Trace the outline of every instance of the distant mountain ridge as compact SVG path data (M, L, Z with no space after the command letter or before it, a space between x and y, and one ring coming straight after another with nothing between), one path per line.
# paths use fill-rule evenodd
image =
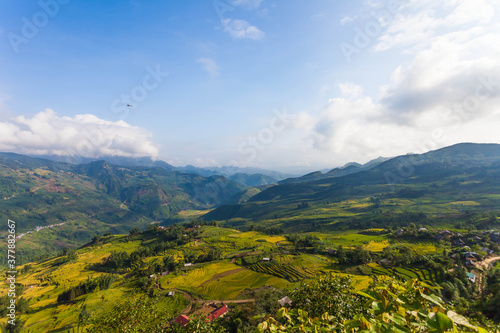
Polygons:
M23 241L29 241L31 245L19 250L19 258L32 259L35 254L56 253L64 247L74 247L89 241L95 234L107 232L124 233L134 227L145 228L153 221L162 222L167 220L183 210L203 210L212 208L232 199L247 188L220 175L206 177L169 170L158 166L118 166L102 160L78 165L58 162L11 153L0 153L0 216L18 221L18 234L40 227L65 223L61 227L23 237ZM6 230L0 230L0 236L5 235Z
M175 167L161 160L154 160L150 157L134 157L112 156L105 156L97 158L90 158L66 156L46 155L44 156L30 156L34 158L41 158L63 163L76 164L86 164L98 161L103 160L115 165L130 167L134 166L137 167L143 166L148 167L160 167L170 171L179 171L188 174L196 174L204 177L208 177L217 175L225 177L243 185L251 187L272 184L277 182L283 179L295 176L295 175L265 169L246 167L242 168L233 166L215 167L197 167L190 165L182 167Z
M350 162L346 164L342 167L338 167L330 170L324 173L320 171L313 172L300 177L294 178L290 178L280 181L279 184L285 184L307 182L342 176L367 170L376 166L390 159L385 157L377 157L379 158L370 161L363 165L355 162Z
M342 174L343 169L331 170L336 176L326 177L320 173L314 173L301 177L301 180L285 181L265 189L251 197L247 202L234 205L223 205L203 216L208 220L227 220L233 218L251 218L255 219L272 218L279 210L288 212L282 216L296 215L296 207L308 203L315 204L372 198L374 203L380 198L418 198L422 196L429 196L428 202L439 202L449 197L449 202L469 202L471 197L476 197L485 204L490 203L495 207L500 204L496 197L500 190L500 144L485 144L463 143L421 154L411 154L395 157L380 163L371 163L370 167L360 171L360 167L353 165L347 165L348 174ZM481 199L485 194L494 196Z

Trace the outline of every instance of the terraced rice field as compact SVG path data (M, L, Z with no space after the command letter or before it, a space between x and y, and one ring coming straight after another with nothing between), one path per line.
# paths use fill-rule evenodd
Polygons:
M382 266L375 264L368 264L372 269L373 274L377 275L381 275L394 276L399 278L403 280L413 279L417 279L421 281L428 281L433 283L437 283L443 281L443 277L431 269L427 267L396 267Z
M245 270L211 281L195 289L197 293L204 295L208 299L235 299L247 288L254 289L266 285L270 285L279 288L288 288L293 285L288 281L278 277L260 273L245 269Z
M295 267L287 264L283 264L267 263L261 262L248 266L247 268L256 272L263 273L275 276L281 278L285 279L291 282L297 282L302 280L313 276L318 273L308 268L302 267L302 268L295 266Z

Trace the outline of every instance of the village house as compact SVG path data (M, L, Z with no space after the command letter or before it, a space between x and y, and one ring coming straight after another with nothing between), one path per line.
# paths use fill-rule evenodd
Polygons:
M500 235L499 233L495 233L492 235L490 235L490 239L492 242L496 242L494 243L500 244Z
M481 250L482 251L487 253L487 255L491 255L493 252L493 250L486 248L482 247Z
M193 265L192 263L186 263L185 262L184 267L189 267Z
M475 283L475 274L471 273L467 273L468 280L473 283Z
M438 241L442 240L442 238L443 240L445 236L441 234L434 234L434 239Z
M326 252L331 255L335 255L337 252L337 250L332 249L328 248L330 249L326 249Z
M473 252L466 252L464 253L465 257L465 265L468 267L476 267L477 265L477 257L474 255L477 253Z
M474 236L472 239L473 241L477 243L481 242L481 238L477 237L479 236Z
M264 262L268 262L272 260L269 258L262 258L263 263Z
M378 264L384 266L391 265L392 263L389 259L385 258L386 259L382 259L378 261Z
M286 303L286 305L291 305L292 303L291 299L287 296L284 297L278 300L278 304L279 303L281 307L284 307Z
M185 315L181 315L176 318L175 322L181 326L182 327L186 326L189 321L189 317Z
M229 311L227 305L223 304L221 307L217 308L208 315L209 319L210 323L211 322L217 318L222 317Z

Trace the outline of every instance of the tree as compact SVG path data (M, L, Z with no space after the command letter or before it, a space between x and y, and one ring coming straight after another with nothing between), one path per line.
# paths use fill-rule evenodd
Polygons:
M338 249L337 250L337 255L339 264L345 264L349 262L348 258L347 257L346 253L342 245L339 245Z
M16 318L15 323L15 325L11 325L10 323L5 324L2 331L8 333L19 333L24 332L24 329L25 321L24 321L20 319Z
M155 332L165 332L165 327L169 320L173 319L173 314L170 309L159 309L157 306L157 300L148 298L147 296L142 296L130 295L124 302L117 304L109 311L93 313L88 320L85 321L88 333L105 333L112 332L137 333L142 332L146 333Z
M328 274L309 280L302 282L298 289L292 292L290 296L293 308L305 311L312 317L320 317L326 312L332 316L333 323L338 323L355 315L363 311L362 301L359 296L354 294L354 290L352 286L352 280L348 277L343 277L332 274Z
M270 288L266 289L261 289L255 293L255 303L256 309L259 313L270 314L274 314L280 307L278 300L286 296L285 292L277 288Z
M131 229L129 230L129 234L132 236L140 233L141 232L140 229L136 228Z

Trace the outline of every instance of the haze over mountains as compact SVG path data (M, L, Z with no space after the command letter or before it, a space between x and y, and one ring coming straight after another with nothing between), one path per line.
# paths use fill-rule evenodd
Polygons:
M75 164L84 164L104 160L112 164L129 167L133 166L156 167L160 167L170 171L178 171L190 174L195 174L207 177L217 175L223 176L243 185L250 186L255 186L271 184L284 179L297 176L297 175L257 168L249 167L224 166L220 167L198 167L190 165L178 167L169 164L161 160L154 160L150 157L103 156L98 158L91 158L67 156L47 155L42 156L31 156L37 158L43 158L59 162Z

